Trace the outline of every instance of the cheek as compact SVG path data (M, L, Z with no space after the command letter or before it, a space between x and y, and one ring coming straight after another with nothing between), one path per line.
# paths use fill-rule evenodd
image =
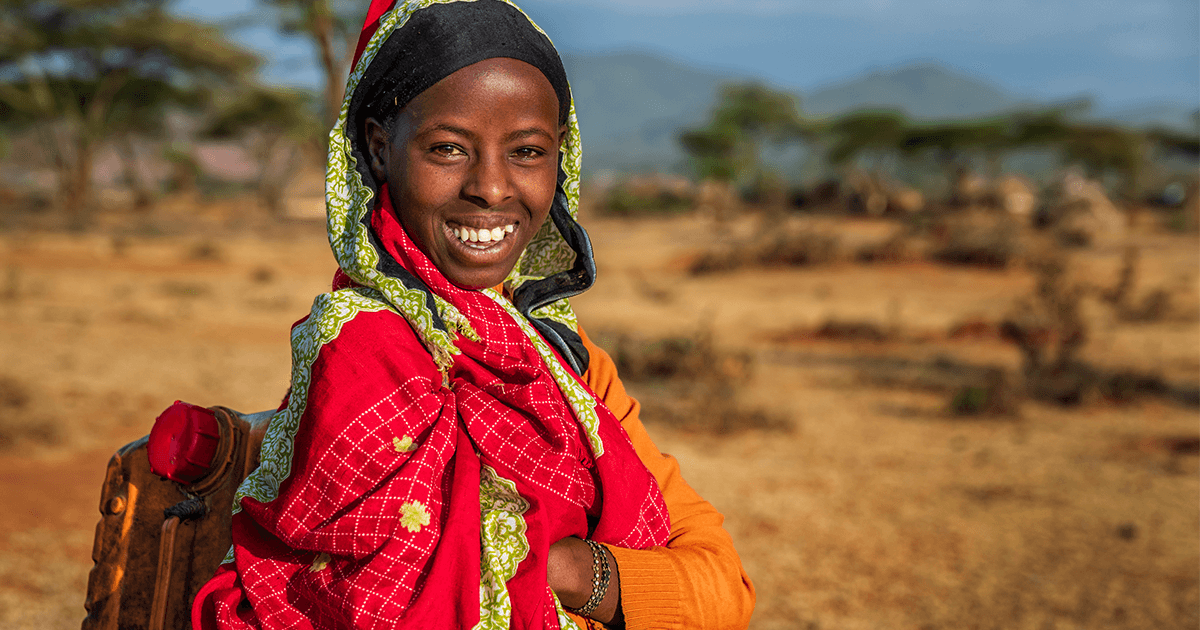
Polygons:
M422 187L407 186L413 180L406 180L399 185L391 184L390 188L393 210L400 224L408 235L422 251L429 255L431 246L435 241L436 236L432 227L432 213L429 201L421 196Z
M445 203L447 192L447 179L432 172L427 168L423 168L418 164L409 164L403 172L393 173L393 179L389 180L390 190L396 210L400 213L406 228L412 229L422 223L427 223L435 209Z
M552 168L542 169L529 181L530 199L536 199L536 212L542 216L547 215L557 191L557 184L558 164L556 155Z

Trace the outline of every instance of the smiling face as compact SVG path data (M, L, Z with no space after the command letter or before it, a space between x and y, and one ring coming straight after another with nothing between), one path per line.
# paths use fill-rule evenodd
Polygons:
M547 217L556 190L560 141L567 127L558 123L558 99L548 79L530 64L507 58L492 58L457 70L411 100L397 115L392 135L375 118L365 121L372 171L378 181L385 182L402 226L419 247L451 282L464 288L477 289L500 285Z

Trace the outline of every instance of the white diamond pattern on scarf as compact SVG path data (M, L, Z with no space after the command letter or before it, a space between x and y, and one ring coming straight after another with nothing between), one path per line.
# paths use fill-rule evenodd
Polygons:
M371 243L364 221L373 208L374 195L355 167L352 149L345 127L354 90L387 37L419 9L435 4L472 0L405 0L380 18L380 24L349 77L339 118L330 133L326 182L327 224L330 246L342 271L363 287L332 292L316 298L309 319L295 327L292 336L292 388L288 406L272 418L262 445L259 467L239 486L232 511L239 512L241 499L249 497L265 504L277 498L280 485L292 473L293 443L307 403L311 368L323 346L337 337L343 325L360 313L393 310L409 322L444 375L460 351L453 342L457 334L479 340L466 318L442 298L433 295L435 309L448 330L438 329L425 292L404 286L402 282L379 271L380 254ZM480 629L507 627L511 610L506 583L528 552L523 515L529 505L516 491L515 484L486 467L481 474L480 496L482 515L481 540ZM485 292L515 320L534 345L587 434L595 456L603 455L594 397L576 381L526 319L502 296L490 289ZM527 247L504 283L509 290L571 268L576 255L548 217ZM572 218L577 215L582 151L574 103L569 107L568 132L561 148L561 167L566 176L562 186ZM577 320L566 298L537 309L534 316L552 319L577 330ZM563 628L578 628L555 598L557 618ZM233 548L223 562L233 562Z

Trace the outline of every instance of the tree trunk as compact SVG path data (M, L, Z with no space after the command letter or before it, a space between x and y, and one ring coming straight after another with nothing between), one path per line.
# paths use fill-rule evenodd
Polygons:
M154 204L155 197L138 171L138 163L136 150L131 139L128 134L121 134L117 142L118 154L120 155L126 183L134 197L133 203L134 209L142 212L149 211Z
M88 139L80 139L77 145L75 159L67 172L69 178L66 184L67 192L65 200L65 207L70 228L81 230L89 226L91 219L92 202L91 177L93 158L93 147Z
M297 153L296 144L281 136L270 136L259 141L259 149L256 153L260 168L257 184L257 192L260 202L275 219L283 218L286 210L283 199L288 184L293 176Z
M339 115L344 95L342 81L342 65L334 50L334 26L329 5L327 0L318 0L318 6L313 21L313 36L317 43L321 62L325 75L325 111L326 121L331 127Z

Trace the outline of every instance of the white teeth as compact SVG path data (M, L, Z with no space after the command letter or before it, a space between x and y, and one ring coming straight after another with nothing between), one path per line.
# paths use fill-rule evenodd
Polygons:
M515 223L503 226L489 229L485 228L476 229L463 226L451 228L452 233L462 242L483 243L488 243L497 242L503 240L507 234L511 234L515 232Z

